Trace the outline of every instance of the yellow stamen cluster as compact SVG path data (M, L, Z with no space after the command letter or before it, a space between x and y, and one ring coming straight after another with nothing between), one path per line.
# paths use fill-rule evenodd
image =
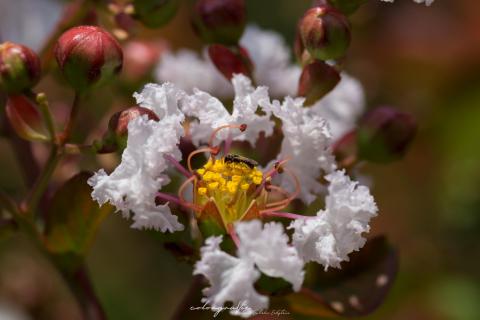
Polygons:
M262 181L263 176L262 172L255 167L251 168L248 164L241 162L228 162L223 158L213 161L210 159L202 168L197 170L197 172L201 177L200 181L203 182L198 185L197 191L199 195L212 195L218 192L225 194L235 195L240 190L245 191L249 190L251 185L259 185Z

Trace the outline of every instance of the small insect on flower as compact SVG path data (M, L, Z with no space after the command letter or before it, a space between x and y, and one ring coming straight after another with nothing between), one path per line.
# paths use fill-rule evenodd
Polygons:
M245 164L251 169L259 165L258 164L257 162L253 160L239 155L234 154L230 154L225 157L225 162L228 163L241 163Z

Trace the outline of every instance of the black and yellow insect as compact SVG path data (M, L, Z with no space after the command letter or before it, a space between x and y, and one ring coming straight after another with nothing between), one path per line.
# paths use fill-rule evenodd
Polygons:
M227 154L224 159L225 163L241 163L245 164L251 169L252 169L259 165L258 164L257 162L253 160L239 155L233 154Z

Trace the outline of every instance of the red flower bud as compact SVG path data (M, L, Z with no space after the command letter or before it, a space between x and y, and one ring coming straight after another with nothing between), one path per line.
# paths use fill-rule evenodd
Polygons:
M139 20L146 26L152 28L157 28L162 26L168 23L175 15L179 6L180 0L134 0L133 3L135 11L134 18Z
M304 67L299 82L298 95L306 98L305 103L306 105L310 105L314 103L331 91L340 81L340 76L337 70L333 67L324 62L317 60Z
M194 29L199 36L207 43L218 43L226 45L233 45L237 44L244 31L246 20L245 0L198 0L195 7L195 11L192 20Z
M343 56L350 43L350 26L348 20L343 14L331 7L327 6L320 6L309 9L302 18L299 24L299 31L305 47L309 52L313 58L321 60L337 59Z
M387 107L382 107L373 110L366 115L360 124L357 133L357 137L359 156L362 159L374 162L384 163L393 161L402 157L406 152L417 131L417 125L415 120L411 114L401 112L393 108Z
M119 44L108 32L101 28L93 26L81 26L68 29L58 40L55 49L55 54L57 62L68 82L78 91L83 91L95 84L100 83L117 73L121 71L123 60L123 54Z
M19 95L17 96L9 96L7 100L6 109L6 115L12 127L18 135L24 139L34 141L32 140L43 141L48 139L44 133L45 131L41 115L34 105L24 96Z
M0 89L1 89L9 93L19 93L36 85L39 81L41 72L40 61L35 52L25 46L9 42L0 43Z
M118 112L113 115L110 120L108 126L110 131L114 133L119 136L126 136L128 132L128 123L132 120L143 115L147 115L148 119L152 120L159 121L158 117L152 110L142 107L138 106L134 106Z
M230 80L234 74L243 74L249 77L251 77L253 66L247 51L243 47L233 48L229 48L225 46L217 44L215 44L208 47L208 52L209 56L213 63L217 68L226 78Z
M146 115L151 120L159 121L158 117L152 110L138 106L133 106L124 110L117 112L109 119L108 130L105 134L102 140L94 143L95 147L97 153L109 153L124 149L127 145L128 133L128 125L130 121L141 116Z

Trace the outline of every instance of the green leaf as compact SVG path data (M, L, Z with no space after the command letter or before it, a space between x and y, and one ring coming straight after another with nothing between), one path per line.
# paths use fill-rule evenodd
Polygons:
M101 207L91 199L91 188L88 186L87 181L91 174L86 172L81 172L70 179L58 190L54 196L46 219L45 242L47 250L55 256L59 260L66 260L64 262L83 257L87 252L93 241L100 224L113 209L110 205L105 205Z
M355 317L364 316L374 311L384 300L392 284L398 269L398 252L388 244L385 237L380 236L369 240L365 246L359 251L350 255L350 262L342 263L342 269L331 269L325 272L321 266L312 264L304 287L300 292L292 294L286 297L292 311L302 315L317 317Z

